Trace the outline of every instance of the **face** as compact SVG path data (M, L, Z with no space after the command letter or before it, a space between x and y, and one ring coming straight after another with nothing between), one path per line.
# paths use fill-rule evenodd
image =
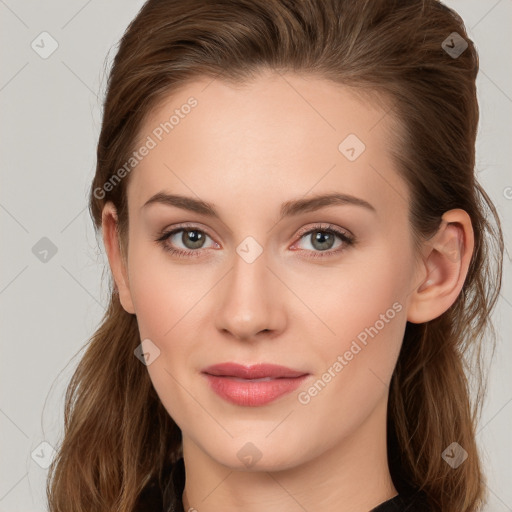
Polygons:
M291 468L346 442L367 423L376 409L385 410L389 384L403 339L411 290L417 285L411 228L408 221L409 191L399 177L389 154L394 121L384 108L359 98L349 89L321 79L266 73L242 87L215 80L198 80L167 99L145 121L138 138L150 148L132 172L128 188L129 241L126 271L129 292L120 296L125 309L136 314L142 340L151 340L147 348L158 356L146 368L163 405L180 428L187 443L228 467L243 467L246 454L264 468ZM279 365L296 372L264 370L250 374L237 367L204 370L222 363ZM188 203L162 199L165 194L191 198ZM210 208L185 209L198 201L209 203ZM310 201L329 194L332 200Z

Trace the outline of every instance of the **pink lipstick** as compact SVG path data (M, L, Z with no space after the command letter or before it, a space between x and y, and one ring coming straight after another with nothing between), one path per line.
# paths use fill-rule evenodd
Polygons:
M244 406L261 406L269 403L299 387L309 374L282 366L271 364L262 363L246 366L235 363L222 363L205 368L201 371L206 377L213 391L226 400L234 404Z

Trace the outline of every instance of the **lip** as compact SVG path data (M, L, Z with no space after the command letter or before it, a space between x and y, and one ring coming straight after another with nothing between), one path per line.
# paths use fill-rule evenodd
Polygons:
M231 403L242 406L263 406L298 388L309 374L305 372L295 370L279 365L260 363L247 366L230 362L210 366L202 370L202 374L206 377L211 388L215 392L221 397Z

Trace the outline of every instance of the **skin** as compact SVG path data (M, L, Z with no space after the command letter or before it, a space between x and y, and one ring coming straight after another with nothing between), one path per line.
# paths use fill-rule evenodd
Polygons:
M203 512L312 510L366 512L397 494L390 477L386 449L386 413L390 381L399 353L407 320L418 324L438 317L454 303L464 283L474 245L471 221L464 210L446 211L438 233L427 242L416 260L408 218L409 192L390 159L388 134L394 134L393 118L380 103L364 101L349 89L318 78L267 72L242 87L211 79L197 80L165 100L145 121L138 135L143 139L192 95L199 103L132 171L128 188L129 242L126 262L119 249L115 208L108 202L103 212L103 238L123 309L137 316L142 341L148 337L161 353L146 369L163 404L182 431L186 478L183 506ZM272 362L311 374L299 389L263 407L246 407L230 404L211 391L200 372L205 366L230 360L241 363ZM366 328L374 325L396 302L402 307L307 405L298 401L298 393L309 389ZM374 205L375 213L355 205L333 205L280 220L279 211L282 202L335 191L353 195ZM203 246L184 245L181 233L172 237L175 248L203 252L199 257L177 258L155 242L160 231L188 221L207 234ZM161 204L140 209L153 194L162 191L194 197L213 203L222 217L218 219ZM356 244L334 253L344 243L336 237L329 257L311 258L312 253L323 253L310 234L297 236L298 230L326 222L356 237ZM352 163L337 148L351 132L364 142L366 150ZM250 264L235 250L250 235L264 251ZM248 469L236 453L250 441L262 457Z

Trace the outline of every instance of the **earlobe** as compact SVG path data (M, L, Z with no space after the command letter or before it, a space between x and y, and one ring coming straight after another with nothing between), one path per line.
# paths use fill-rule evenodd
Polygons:
M424 323L440 316L453 305L460 293L464 284L474 248L474 237L470 217L464 210L457 209L444 213L438 232L425 245L425 255L423 261L424 268L422 282L413 290L409 304L407 320L413 323Z
M129 285L127 269L127 264L122 257L117 228L118 219L116 209L112 202L107 202L103 209L102 216L102 232L104 245L106 250L111 270L115 283L121 304L126 311L131 314L135 314L135 311L132 300Z

